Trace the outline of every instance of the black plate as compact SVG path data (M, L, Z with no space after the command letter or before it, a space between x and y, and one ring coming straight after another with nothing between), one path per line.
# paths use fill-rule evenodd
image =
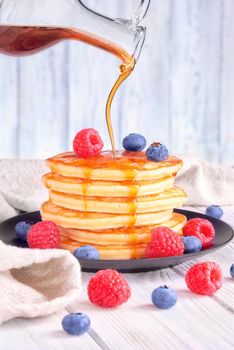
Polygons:
M212 246L197 253L192 253L181 256L160 258L146 259L118 260L90 260L80 259L80 263L83 271L90 272L95 272L101 269L116 269L122 272L141 272L150 271L173 266L204 255L214 251L224 246L230 242L234 235L233 229L226 223L222 221L200 213L184 210L175 209L175 212L183 214L189 219L196 217L206 218L215 226L216 235ZM37 212L22 214L11 218L5 221L0 224L0 239L7 244L22 247L27 247L27 244L19 239L15 238L14 226L21 221L28 221L32 223L35 223L41 220L40 214L37 210Z

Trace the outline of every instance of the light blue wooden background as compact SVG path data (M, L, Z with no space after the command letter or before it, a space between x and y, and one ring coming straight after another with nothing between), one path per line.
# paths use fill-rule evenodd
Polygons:
M201 158L228 164L234 164L234 0L153 0L145 23L148 28L148 35L142 55L133 74L120 90L113 106L113 123L118 146L126 134L136 131L145 135L149 143L156 141L165 142L173 154L196 154ZM78 42L64 42L44 52L34 56L18 59L0 56L0 158L43 158L55 153L71 149L71 142L75 132L84 127L93 127L99 130L108 149L109 144L104 115L106 98L117 74L118 60L106 53ZM136 7L137 0L92 0L85 2L102 13L116 17L129 17Z

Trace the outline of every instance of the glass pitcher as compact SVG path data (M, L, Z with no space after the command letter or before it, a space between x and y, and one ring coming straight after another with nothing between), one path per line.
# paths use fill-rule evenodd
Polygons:
M129 57L134 57L135 61L138 59L145 39L146 28L138 25L144 17L150 4L150 0L141 0L138 8L131 19L127 20L118 18L112 19L95 12L89 8L81 0L0 0L0 53L15 56L21 56L33 54L42 50L62 40L69 39L79 40L103 49L115 55L125 63Z

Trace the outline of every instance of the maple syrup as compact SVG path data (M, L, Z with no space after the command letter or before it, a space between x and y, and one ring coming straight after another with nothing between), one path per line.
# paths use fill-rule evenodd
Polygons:
M121 61L125 63L129 61L129 56L126 51L109 42L90 34L90 33L71 28L36 26L26 26L6 25L0 24L0 53L12 56L26 56L34 54L46 49L51 46L63 40L77 40L91 45L105 50L110 53L118 57Z
M66 152L55 156L48 159L48 165L50 168L54 167L56 171L57 165L65 166L78 167L86 167L94 169L104 168L117 169L124 171L126 181L135 179L136 174L137 170L149 170L172 167L175 166L180 168L182 164L182 161L175 157L169 156L166 161L160 162L150 162L147 158L144 151L138 152L116 151L114 158L112 151L102 151L99 155L87 158L78 158L75 153L71 152ZM151 180L155 183L154 179Z

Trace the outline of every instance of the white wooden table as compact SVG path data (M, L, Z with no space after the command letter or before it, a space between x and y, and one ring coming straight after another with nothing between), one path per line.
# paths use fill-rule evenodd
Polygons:
M125 276L131 286L132 296L128 303L117 309L108 310L95 307L88 301L86 293L86 286L91 274L83 274L84 289L81 295L74 304L59 312L48 317L31 320L19 319L11 321L0 326L0 350L14 349L35 350L59 349L106 350L114 349L119 350L131 350L135 349L144 350L171 350L182 350L186 349L203 350L213 349L218 350L234 349L233 333L234 329L233 308L233 292L234 280L230 279L229 271L230 265L234 262L233 253L233 242L227 246L200 259L204 261L210 260L219 263L222 268L224 276L223 281L223 286L215 295L210 297L194 295L186 288L184 277L187 270L195 261L182 264L175 267L148 273L126 274ZM61 319L69 312L86 312L91 319L92 327L88 333L80 337L67 335L61 328ZM152 306L150 298L152 289L164 284L176 288L178 295L177 305L168 310L159 310ZM234 226L234 207L225 209L223 220ZM203 208L195 208L202 212Z

